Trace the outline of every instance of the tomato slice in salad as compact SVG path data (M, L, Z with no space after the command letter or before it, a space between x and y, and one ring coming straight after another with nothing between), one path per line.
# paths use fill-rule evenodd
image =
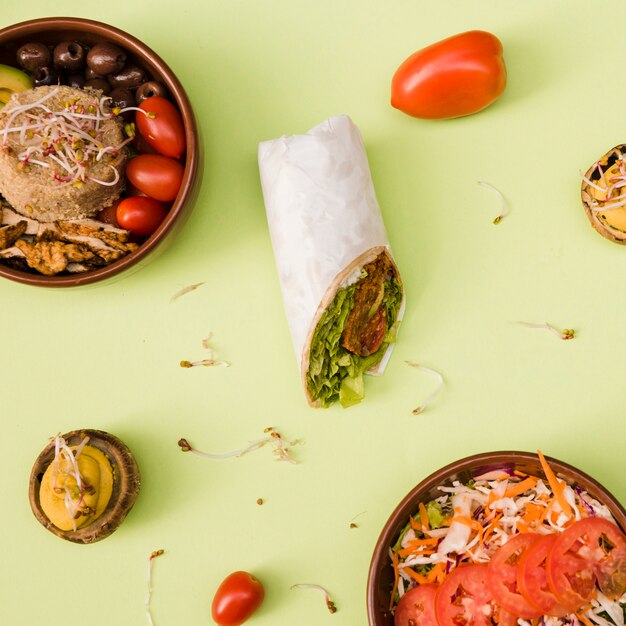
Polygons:
M592 597L597 581L601 589L606 588L612 598L620 597L623 592L626 581L624 566L626 551L626 537L615 523L602 518L591 517L578 520L557 537L547 558L546 569L548 585L560 604L570 611L576 611Z
M395 613L394 622L394 626L438 626L435 614L435 598L438 590L438 586L433 584L423 584L413 588L404 594L398 603Z
M462 565L453 570L441 584L435 600L435 610L438 626L493 626L494 622L504 626L511 626L517 620L501 609L494 601L487 584L487 566L478 564L472 565Z
M506 543L496 550L487 566L487 583L490 591L495 601L506 610L524 619L539 617L542 613L521 594L518 587L518 564L523 554L539 539L535 533L521 533L509 539Z
M559 617L567 615L568 611L558 603L556 598L548 586L545 565L546 559L557 538L556 534L540 536L522 555L519 562L517 582L519 591L530 604L539 610L542 614Z
M608 558L604 562L597 565L595 571L599 589L611 600L618 600L626 591L626 551L621 550L613 550Z

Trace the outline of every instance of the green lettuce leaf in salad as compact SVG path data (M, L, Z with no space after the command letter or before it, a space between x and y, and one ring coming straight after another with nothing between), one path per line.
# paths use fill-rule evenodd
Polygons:
M363 373L381 361L389 344L395 342L398 325L396 318L402 301L402 288L395 276L385 280L382 305L385 309L389 327L381 346L374 354L364 357L351 353L341 345L341 339L349 315L354 305L354 296L358 282L338 290L333 300L321 317L312 338L309 359L309 367L306 378L308 388L314 401L319 401L322 407L326 408L338 400L345 407L359 403L364 397Z
M428 517L430 528L434 529L442 527L445 522L451 517L452 512L448 510L444 510L441 504L435 500L433 500L428 502L425 506ZM402 530L393 548L396 552L401 549L401 544L406 534L411 528L411 523L409 522ZM425 537L421 531L417 531L416 534L419 538ZM429 565L424 566L425 571L427 571L432 567Z
M443 512L441 504L434 500L427 503L426 508L427 513L430 527L434 529L440 528L444 523L450 516L450 515Z

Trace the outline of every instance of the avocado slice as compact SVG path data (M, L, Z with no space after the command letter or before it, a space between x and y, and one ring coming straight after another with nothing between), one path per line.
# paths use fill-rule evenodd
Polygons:
M0 103L6 103L13 92L21 92L32 88L32 82L30 76L14 67L2 64L0 64ZM6 92L8 92L8 98Z
M0 64L0 88L3 88L13 92L20 92L32 88L32 82L30 77L25 73L11 66Z

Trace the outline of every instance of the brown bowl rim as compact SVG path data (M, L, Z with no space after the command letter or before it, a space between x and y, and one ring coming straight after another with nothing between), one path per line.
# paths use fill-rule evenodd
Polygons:
M167 236L174 225L184 212L185 205L193 199L194 183L199 167L199 145L198 128L189 98L175 74L162 58L148 46L132 35L114 26L95 20L73 17L44 17L20 22L0 29L0 42L30 35L37 31L76 30L108 38L125 47L133 54L144 59L156 68L180 110L185 125L186 145L185 169L179 193L165 219L152 236L140 245L138 249L119 260L107 266L81 274L62 276L48 276L32 274L0 265L0 276L28 285L47 287L69 287L86 285L111 278L138 264L152 253Z
M378 576L382 569L384 559L388 558L387 551L396 533L405 526L407 517L420 501L418 495L446 482L453 475L479 468L484 472L490 468L495 469L520 462L538 462L538 454L522 451L494 451L475 454L452 462L432 473L421 481L401 500L387 520L376 542L368 573L366 599L369 626L386 626L377 621L375 595ZM600 501L607 506L622 529L626 531L626 510L613 494L588 474L574 466L553 457L544 456L555 473L570 474L586 488L591 485L591 491L601 494Z

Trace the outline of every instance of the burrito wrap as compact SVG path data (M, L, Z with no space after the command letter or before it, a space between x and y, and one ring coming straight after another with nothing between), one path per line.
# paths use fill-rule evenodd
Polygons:
M330 118L302 135L284 136L259 145L259 166L270 234L276 261L286 314L308 401L315 406L306 384L312 338L319 320L339 289L358 281L363 266L382 253L388 255L399 281L399 274L391 256L388 239L375 193L361 133L346 115ZM370 372L383 373L388 354ZM396 319L401 319L401 308Z

